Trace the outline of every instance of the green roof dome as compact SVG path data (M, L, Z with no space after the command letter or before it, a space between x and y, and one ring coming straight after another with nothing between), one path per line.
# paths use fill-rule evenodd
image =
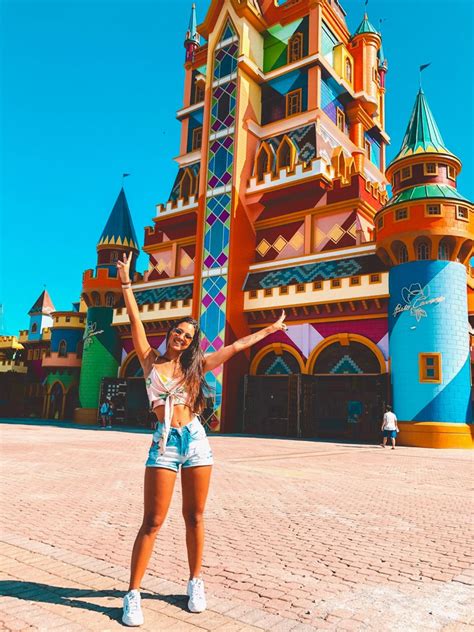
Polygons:
M375 29L368 19L368 16L366 12L362 21L359 26L355 32L353 37L354 37L361 34L368 33L372 33L378 35L379 35L378 31Z
M401 148L397 156L393 159L392 163L405 157L422 153L437 153L448 154L454 156L446 147L434 118L428 105L422 89L420 87L415 103L409 123L405 133Z

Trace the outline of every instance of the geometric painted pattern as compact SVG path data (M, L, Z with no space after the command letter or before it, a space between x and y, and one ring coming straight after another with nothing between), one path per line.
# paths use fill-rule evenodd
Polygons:
M257 244L256 251L260 259L266 261L296 256L303 254L304 250L304 225L301 221L260 231L257 234Z
M330 371L331 374L363 374L362 369L353 361L349 355L345 354L336 364Z
M224 346L226 323L227 275L221 270L228 264L232 197L229 189L232 183L234 155L234 129L236 110L237 90L236 73L239 42L235 29L228 19L214 54L213 86L210 117L209 146L207 171L206 204L204 223L203 266L203 278L201 292L201 306L200 323L203 336L202 346L205 352L215 351ZM213 430L218 430L220 425L220 411L222 399L222 389L223 369L221 365L207 376L207 380L213 391L214 403L214 410L211 418L202 420L211 425Z
M324 251L332 249L337 246L340 247L348 247L356 244L357 236L357 232L362 230L362 225L356 211L346 214L339 214L335 217L321 218L316 218L314 224L314 236L315 246L317 251Z
M150 266L148 280L154 280L164 278L168 278L172 276L171 272L173 256L172 258L172 250L166 250L150 255L149 264Z
M385 272L387 268L376 255L366 255L368 256L353 257L345 259L335 260L272 270L267 272L256 272L248 274L243 291L268 288L301 283L307 283L319 280L326 280L364 274Z
M315 158L317 153L315 126L313 123L290 131L265 140L274 150L276 156L276 151L285 135L289 137L296 149L296 164L304 164L309 162ZM276 168L276 164L272 165L272 170Z
M193 290L192 284L184 284L182 285L177 285L167 286L141 291L134 292L135 297L138 305L153 304L165 301L183 300L192 298Z

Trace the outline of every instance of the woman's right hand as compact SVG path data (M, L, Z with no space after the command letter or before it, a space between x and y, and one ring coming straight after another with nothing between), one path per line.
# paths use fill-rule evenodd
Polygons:
M123 257L122 261L118 260L117 265L119 276L122 283L131 283L130 274L130 267L132 255L132 251L130 251L129 254L123 253Z

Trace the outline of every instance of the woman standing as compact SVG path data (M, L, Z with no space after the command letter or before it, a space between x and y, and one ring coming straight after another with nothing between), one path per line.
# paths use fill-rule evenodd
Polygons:
M178 470L180 465L187 552L190 573L187 589L189 611L202 613L207 607L201 571L204 537L203 515L209 487L213 458L204 427L200 423L198 415L204 407L206 390L205 373L214 369L242 350L246 349L275 331L287 329L284 311L278 321L258 332L245 337L213 353L204 355L200 346L200 333L198 323L190 317L181 318L168 332L166 339L167 346L165 355L159 356L148 342L135 298L131 288L130 271L131 253L117 263L122 286L125 303L130 320L133 344L144 373L150 404L158 420L146 463L144 484L145 494L143 521L133 546L129 590L125 596L122 621L127 626L139 626L144 622L139 589L150 558L156 537L165 519L170 503Z

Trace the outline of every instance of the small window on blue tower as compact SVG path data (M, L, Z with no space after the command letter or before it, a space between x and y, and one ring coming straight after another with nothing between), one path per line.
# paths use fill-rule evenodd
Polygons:
M67 355L67 344L65 340L61 340L60 344L59 345L58 356L61 357L66 357Z
M423 383L441 383L441 353L421 353L419 356L419 380Z

